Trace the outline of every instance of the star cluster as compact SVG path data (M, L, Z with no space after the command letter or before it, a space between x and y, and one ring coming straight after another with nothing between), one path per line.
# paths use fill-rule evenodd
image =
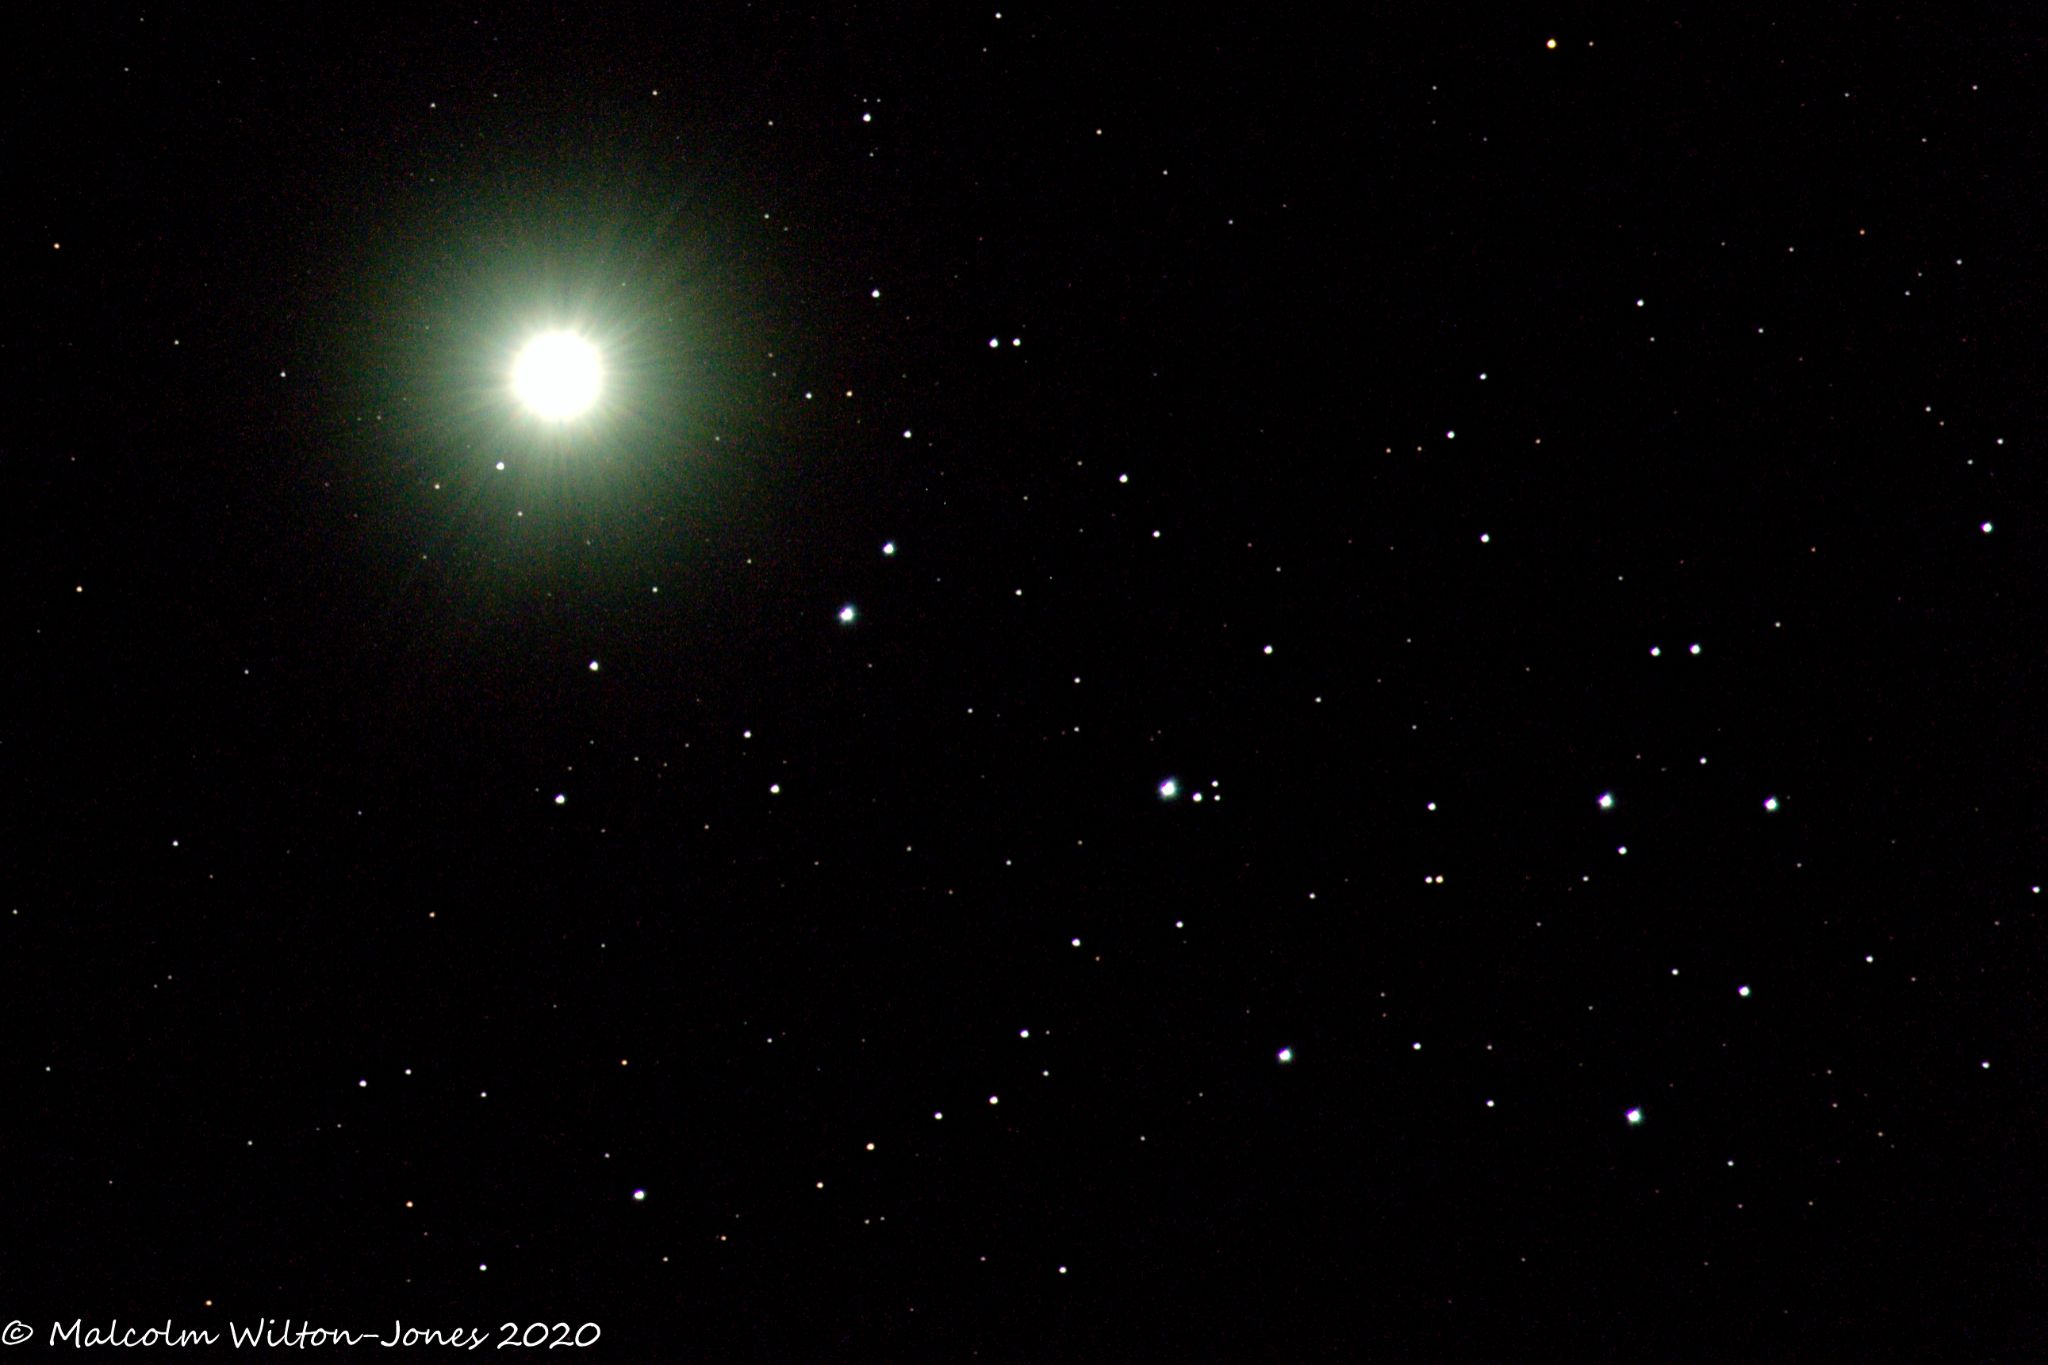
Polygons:
M49 19L22 145L12 341L28 394L4 470L17 520L16 706L1 730L17 836L0 983L14 1016L0 1081L15 1237L0 1266L23 1306L199 1328L326 1313L319 1327L594 1322L614 1359L1248 1359L2015 1358L2040 1337L2040 734L2025 703L2039 674L2032 79L2002 36L1912 17L1629 19L1577 32L1444 20L1353 53L1284 14L1079 25L1048 12L559 14L509 10L236 28L204 14Z

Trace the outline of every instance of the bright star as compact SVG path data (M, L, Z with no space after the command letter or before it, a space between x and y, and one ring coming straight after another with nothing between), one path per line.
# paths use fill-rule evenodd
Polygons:
M595 402L602 387L602 365L596 349L585 339L570 332L556 331L534 337L520 352L513 366L512 385L516 396L534 414L549 421L564 421L586 412Z

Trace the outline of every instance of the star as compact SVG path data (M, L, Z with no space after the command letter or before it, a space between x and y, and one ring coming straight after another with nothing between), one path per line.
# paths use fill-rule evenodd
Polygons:
M585 413L594 405L603 386L602 362L594 345L572 332L553 331L536 336L521 349L513 365L512 386L516 397L535 415L547 421L565 421Z

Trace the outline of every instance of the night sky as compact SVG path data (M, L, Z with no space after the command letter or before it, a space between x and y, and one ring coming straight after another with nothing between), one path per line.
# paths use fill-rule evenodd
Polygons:
M6 675L0 983L0 1313L77 1358L56 1328L215 1330L179 1359L482 1359L507 1323L596 1324L596 1344L517 1354L626 1361L2035 1360L2048 1350L2044 550L2044 32L2029 6L1780 6L1781 15L1445 11L1427 22L1283 5L1182 11L821 5L45 6L4 58ZM592 345L602 380L587 411L535 412L512 383L522 345L558 333ZM480 1331L486 1347L229 1346L259 1323Z

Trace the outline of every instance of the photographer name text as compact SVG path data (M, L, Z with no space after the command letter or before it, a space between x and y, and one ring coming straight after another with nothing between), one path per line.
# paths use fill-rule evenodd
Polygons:
M602 1331L595 1323L500 1323L496 1328L413 1326L398 1318L387 1328L372 1330L324 1325L296 1319L273 1320L263 1316L250 1326L230 1321L222 1327L183 1327L167 1317L160 1325L129 1324L116 1317L100 1324L80 1318L51 1322L44 1342L50 1347L156 1349L211 1347L315 1350L330 1347L433 1348L471 1351L483 1349L547 1349L588 1347L598 1340ZM32 1325L16 1319L0 1331L0 1344L15 1346L29 1342L37 1335Z

